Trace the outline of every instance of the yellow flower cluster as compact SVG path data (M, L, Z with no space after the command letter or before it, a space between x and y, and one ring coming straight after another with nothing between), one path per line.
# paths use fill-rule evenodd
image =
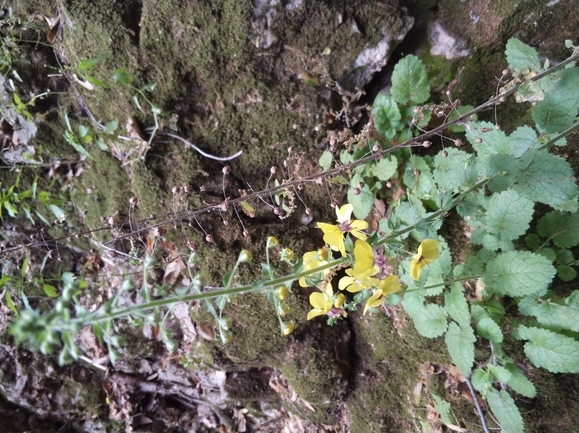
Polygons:
M401 286L396 275L384 276L383 271L377 265L371 245L367 241L367 235L361 231L368 228L368 222L350 219L354 208L351 204L346 204L340 208L336 208L337 220L338 224L317 223L317 227L324 232L324 241L330 246L318 250L305 253L303 257L303 271L315 269L328 263L332 258L332 251L339 251L344 258L347 254L346 249L345 236L349 233L356 238L353 253L354 264L351 268L346 269L346 276L342 277L338 283L339 290L356 293L369 289L373 293L366 302L363 313L382 304L388 295L400 291ZM346 299L343 293L334 294L332 288L325 279L331 270L327 269L315 275L300 278L299 283L303 288L312 285L320 286L321 292L313 292L309 298L312 309L307 316L308 320L323 315L331 317L339 317L346 314L343 309ZM411 277L418 281L423 268L438 258L438 241L431 239L427 239L420 244L418 252L410 264Z

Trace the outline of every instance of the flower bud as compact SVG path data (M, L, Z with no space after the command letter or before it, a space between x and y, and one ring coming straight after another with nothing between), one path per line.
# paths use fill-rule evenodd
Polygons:
M336 298L334 301L334 307L339 308L341 308L343 305L345 301L345 297L341 292Z
M286 299L289 293L289 289L285 285L281 285L278 289L277 293L278 299L282 301Z
M266 244L266 246L268 249L276 247L279 245L279 242L277 238L273 236L269 236L267 239Z
M287 336L293 332L295 328L295 322L293 321L288 322L290 323L284 323L282 326L282 330L283 334Z
M294 259L294 251L289 248L283 248L281 252L281 259L284 260L293 261Z
M252 254L249 250L245 249L242 249L239 256L238 261L240 263L248 262L252 260Z
M288 304L284 302L281 302L277 307L277 311L280 316L284 316L288 314L290 312L290 308Z

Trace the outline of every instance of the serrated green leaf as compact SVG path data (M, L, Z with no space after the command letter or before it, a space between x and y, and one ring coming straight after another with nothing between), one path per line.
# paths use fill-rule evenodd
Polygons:
M501 329L499 325L493 320L489 317L483 317L477 324L477 333L484 338L485 338L494 343L501 343L503 340L503 334Z
M495 154L482 156L477 159L477 168L481 176L491 178L487 185L489 190L493 192L499 192L504 191L510 188L515 184L517 172L525 169L524 161L512 155L505 155Z
M440 418L445 425L453 424L453 420L451 418L451 410L450 412L451 404L443 400L436 394L432 393L432 396L435 402L435 410L440 416Z
M566 265L559 265L557 268L557 274L560 279L564 281L572 281L576 279L577 275L577 271L573 268L570 267Z
M110 121L105 124L105 133L110 135L114 133L118 126L118 121L114 120L112 121Z
M55 298L59 296L59 292L58 292L57 288L49 284L44 284L43 286L43 290L47 296L52 297L50 298Z
M358 219L365 219L370 213L374 204L374 195L366 184L363 188L359 188L359 194L354 194L354 189L349 187L348 191L347 196L348 203L353 206L353 212L354 216Z
M428 338L435 338L441 336L447 330L447 324L446 311L440 306L436 304L427 304L412 317L417 332L421 335Z
M516 175L516 180L517 184L512 188L530 200L541 202L559 210L564 210L563 208L569 200L573 200L575 204L573 212L577 208L576 199L579 193L579 189L575 183L573 176L573 170L566 160L558 156L551 154L544 150L535 150L532 152L527 152L521 159L526 169L519 171Z
M537 231L542 237L552 239L555 245L561 248L570 248L579 244L579 214L575 213L565 213L557 211L553 211L544 215L539 221L537 225Z
M420 104L428 100L430 96L430 87L426 70L420 59L413 55L408 55L398 62L394 68L392 76L392 84L391 93L396 102L401 104L405 104L409 101L415 104Z
M537 299L531 296L522 298L518 304L519 311L524 315L535 316L538 322L544 325L579 332L579 297L574 294L579 293L579 291L574 291L572 295L566 298L558 300L555 302L551 300Z
M412 317L412 316L417 315L424 309L424 303L425 297L417 291L405 293L404 292L404 296L401 302L404 309L408 315Z
M324 151L319 159L319 164L323 171L327 171L331 166L333 161L333 153L327 150L325 151Z
M471 382L474 388L481 393L484 398L491 388L492 390L493 379L492 375L488 371L477 368L473 373L471 377Z
M497 154L504 155L509 154L511 147L510 138L506 136L505 132L496 128L495 123L478 121L476 122L471 122L466 131L466 137L473 147L479 156L485 156Z
M471 317L466 297L464 296L462 283L453 283L450 292L445 292L445 308L450 317L456 321L460 326L465 328L470 326Z
M509 382L510 378L511 380L512 375L509 370L501 366L497 365L489 364L487 368L494 378L497 381L504 384Z
M512 75L517 75L520 73L528 73L531 71L537 72L541 71L541 66L539 60L537 51L533 48L527 45L515 38L512 38L507 41L505 52L509 66L513 70L514 74Z
M511 377L508 382L508 386L518 393L528 398L534 398L536 395L536 389L532 382L526 377L523 371L512 363L505 364L507 370L511 373Z
M579 107L579 67L565 69L555 87L555 88L546 94L543 100L537 103L532 112L533 119L536 123L538 130L542 132L553 133L557 133L572 126L576 118Z
M529 248L533 249L537 249L541 245L541 241L539 236L533 233L526 236L525 237L525 242Z
M421 199L433 199L437 194L436 185L433 178L430 166L423 157L415 156L407 162L403 175L403 182L412 194Z
M434 164L433 177L439 189L456 192L465 190L476 183L478 176L472 155L456 148L450 148L446 150L447 157L443 156L443 151L439 152L434 159Z
M373 105L372 112L374 119L374 125L377 130L386 136L386 138L393 138L399 128L401 120L401 114L397 104L392 97L381 92L376 98Z
M529 126L525 125L518 128L509 136L510 140L511 146L509 153L514 156L519 157L523 155L528 149L536 148L540 146L540 142L534 129Z
M501 433L520 433L524 432L524 424L518 408L510 395L504 390L499 391L492 389L487 395L487 400L492 411L501 426Z
M536 253L541 255L546 258L551 262L554 262L556 259L556 251L551 248L541 248L541 249L536 252Z
M535 294L539 294L545 291L555 275L555 270L552 264L545 258L539 255L526 251L512 251L500 254L494 259L490 260L484 274L484 280L487 290L498 295L506 295L516 297Z
M571 251L567 249L562 249L557 251L557 263L564 265L567 265L575 262L575 260L572 251Z
M471 326L461 327L454 322L451 322L445 336L445 342L452 360L455 365L456 365L463 375L468 376L471 371L474 360L474 344L476 338L472 329Z
M485 217L485 223L487 232L491 233L499 239L508 241L516 239L527 232L533 213L533 202L521 196L516 192L512 190L508 190L500 193L493 194L487 202L487 213Z
M387 181L393 177L396 173L398 166L398 162L395 156L391 155L378 160L373 168L373 172L376 178L381 179L379 180Z
M571 338L548 330L535 327L528 327L521 325L519 329L520 338L530 340L525 343L524 350L528 358L535 366L544 368L553 373L579 373L579 342Z

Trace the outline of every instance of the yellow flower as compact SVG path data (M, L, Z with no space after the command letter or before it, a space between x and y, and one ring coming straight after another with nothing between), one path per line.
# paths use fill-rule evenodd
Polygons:
M311 320L311 319L321 315L324 315L330 311L332 307L333 303L331 297L327 293L323 292L315 292L310 295L310 303L314 308L309 312L307 316L307 320Z
M339 290L347 290L353 293L358 292L366 288L370 288L378 283L377 279L371 277L379 272L379 268L374 265L374 255L371 246L366 242L362 240L357 240L354 249L354 254L355 262L353 268L347 269L346 272L347 276L340 279L339 284Z
M347 204L338 209L336 206L337 221L339 225L333 225L325 223L317 223L317 227L321 229L324 233L323 239L334 251L340 251L343 257L347 255L346 254L343 234L349 232L355 237L362 240L366 240L367 237L361 230L368 228L368 222L361 220L351 220L351 215L353 211L353 205Z
M420 245L417 253L411 262L410 267L411 275L414 280L419 280L422 270L425 266L431 263L436 260L439 256L438 241L434 239L425 239Z
M369 298L365 305L363 313L365 315L368 309L372 307L377 307L381 305L389 294L397 292L400 290L401 286L398 282L398 277L394 275L388 277L380 282L378 290Z
M252 260L252 254L249 250L245 249L242 249L238 258L238 261L239 263L248 262Z
M270 249L271 248L277 247L279 245L279 241L276 237L272 236L269 236L267 239L266 244L266 248Z
M303 270L305 271L313 269L323 265L327 263L328 257L328 249L323 248L315 251L306 252L303 257ZM299 280L299 285L302 287L309 287L305 277L301 277ZM330 270L325 270L323 275L326 275Z

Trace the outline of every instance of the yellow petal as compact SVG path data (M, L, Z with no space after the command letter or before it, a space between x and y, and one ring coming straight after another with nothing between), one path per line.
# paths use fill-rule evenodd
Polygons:
M350 226L354 229L359 230L363 230L367 229L369 225L368 224L366 221L362 220L353 220L350 224Z
M411 261L410 266L411 276L415 281L419 280L423 267L424 269L425 264L422 260L422 262L418 262L418 258L415 258Z
M332 301L326 294L318 292L313 292L310 296L309 300L311 305L315 308L324 311L324 313L330 310L332 305Z
M352 211L353 213L353 205L349 204L345 204L339 209L336 207L337 220L339 223L350 222Z
M429 264L436 260L439 256L438 241L434 239L425 239L421 244L419 248L419 255L423 256L423 261L427 264Z
M380 282L379 288L382 292L384 297L385 296L400 291L401 287L401 283L398 283L398 277L395 275L393 275L388 277Z
M339 290L345 290L348 286L352 284L356 281L355 278L349 276L345 276L340 279L338 287L339 287Z
M365 305L364 312L363 310L363 315L365 315L368 309L372 307L376 307L382 304L383 301L382 296L382 292L381 290L377 290L368 300Z

